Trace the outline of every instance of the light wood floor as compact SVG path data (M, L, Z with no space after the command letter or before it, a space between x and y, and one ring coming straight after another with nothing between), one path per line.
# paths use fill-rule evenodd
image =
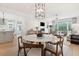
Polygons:
M11 42L0 44L0 56L17 56L18 47L17 46L17 39L15 39ZM69 44L69 42L65 41L64 46L64 50L63 48L64 54L64 56L79 56L79 45L73 44ZM40 50L42 49L37 48L39 49L35 48L32 48L28 54L28 56L40 56L41 54ZM23 49L20 54L22 57L23 55Z

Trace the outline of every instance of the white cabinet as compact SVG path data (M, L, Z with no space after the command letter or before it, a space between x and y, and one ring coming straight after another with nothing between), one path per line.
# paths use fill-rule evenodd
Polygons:
M3 43L11 41L14 39L14 35L12 34L15 32L11 31L0 31L0 43Z
M0 18L0 25L3 25L3 18Z

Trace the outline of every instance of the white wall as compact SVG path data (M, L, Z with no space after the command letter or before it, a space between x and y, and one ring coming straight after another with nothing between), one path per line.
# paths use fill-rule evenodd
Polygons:
M63 4L57 3L47 3L45 8L47 9L45 10L46 18L43 20L39 20L35 19L34 14L35 9L33 8L35 8L33 3L28 3L30 4L25 3L27 4L0 4L0 10L3 11L5 11L5 18L12 19L16 20L14 21L21 20L23 23L23 33L26 33L26 31L37 26L39 26L40 22L43 21L47 23L48 22L52 22L50 21L55 20L55 15L58 14L58 18L66 18L75 16L79 16L79 4L75 4L77 3L73 4L74 3L69 4L68 3L64 4L63 2ZM2 15L0 11L0 17L2 17Z
M46 12L47 16L45 17L53 17L51 18L55 17L56 14L58 14L58 18L64 18L68 17L79 16L79 4L77 3L52 3L54 4L50 3L48 4L46 4Z

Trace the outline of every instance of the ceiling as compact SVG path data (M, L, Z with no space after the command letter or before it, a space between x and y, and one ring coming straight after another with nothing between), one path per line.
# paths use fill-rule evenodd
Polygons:
M21 13L27 14L26 13L28 14L32 9L33 11L33 5L35 4L29 3L0 3L0 8L1 6L4 10L4 8L10 9Z
M47 3L46 6L46 14L48 17L53 16L53 14L59 13L57 14L64 17L65 16L73 15L71 16L73 16L78 14L79 16L79 11L78 13L79 9L79 3ZM20 13L27 14L27 15L32 14L33 16L34 12L35 9L34 8L34 3L0 3L0 8L1 6L4 11L4 8L12 10Z

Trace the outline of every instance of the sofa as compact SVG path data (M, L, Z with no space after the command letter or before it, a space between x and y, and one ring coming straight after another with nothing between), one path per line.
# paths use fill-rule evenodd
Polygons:
M71 35L70 34L71 43L79 44L79 35L73 35L75 34Z

